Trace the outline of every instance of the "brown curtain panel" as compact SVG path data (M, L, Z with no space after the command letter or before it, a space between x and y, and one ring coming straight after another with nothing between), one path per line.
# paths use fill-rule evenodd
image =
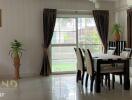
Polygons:
M104 51L106 54L107 50L107 44L108 34L109 20L109 11L105 10L94 10L93 13L94 18L97 28L99 35L104 46Z
M57 13L56 9L44 9L43 14L43 27L44 41L44 50L43 61L41 70L40 75L45 76L47 76L51 74L51 67L49 62L48 51L47 52L49 45L50 45L54 30L56 19L56 11Z
M127 35L128 47L131 48L132 48L132 9L128 9L127 12Z

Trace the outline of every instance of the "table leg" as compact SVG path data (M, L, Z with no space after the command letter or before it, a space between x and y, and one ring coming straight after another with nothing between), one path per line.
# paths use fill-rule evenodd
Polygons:
M100 93L101 89L100 91L100 80L101 82L100 77L100 61L98 59L97 64L96 76L95 81L95 91L96 93Z
M129 60L126 60L124 64L124 90L129 90L130 89L130 85L129 72Z

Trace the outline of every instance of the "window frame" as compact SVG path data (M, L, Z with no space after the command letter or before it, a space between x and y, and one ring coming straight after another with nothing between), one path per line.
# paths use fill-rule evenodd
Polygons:
M78 18L93 18L93 16L89 15L91 16L79 16L81 15L77 16L70 15L64 16L66 15L60 15L62 16L57 16L57 18L75 18L75 25L76 29L75 27L76 31L75 29L76 37L76 43L72 43L62 44L64 43L58 44L52 44L52 41L51 44L51 50L52 51L52 46L53 47L59 47L72 46L79 47L80 43L79 44L78 30ZM70 73L74 73L77 71L62 71L60 72L52 72L52 74L62 74L67 73L65 74ZM101 45L102 47L102 52L103 50L103 44L98 44L87 43L83 44L83 43L80 45ZM52 59L52 56L51 57L51 65L52 67L52 60L53 60L55 59ZM73 31L69 31L67 32L71 32ZM52 55L52 52L51 52L51 55ZM55 32L57 32L56 30ZM102 41L100 42L102 43ZM52 68L51 69L52 71Z

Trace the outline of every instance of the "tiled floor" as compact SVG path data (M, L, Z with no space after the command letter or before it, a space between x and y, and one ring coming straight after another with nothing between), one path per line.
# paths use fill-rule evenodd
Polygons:
M132 89L129 91L124 91L120 85L121 84L116 83L116 86L114 90L111 89L110 91L106 88L108 87L102 87L102 92L99 94L92 92L94 93L90 93L89 90L89 88L87 89L81 86L81 84L76 84L75 77L75 75L55 75L57 76L43 77L25 78L20 80L17 88L11 87L12 88L1 87L0 90L0 100L132 100ZM131 86L132 88L132 85Z

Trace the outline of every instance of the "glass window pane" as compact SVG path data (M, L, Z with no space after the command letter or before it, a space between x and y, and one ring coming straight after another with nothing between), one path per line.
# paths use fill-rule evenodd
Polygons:
M53 33L52 44L59 44L60 38L59 34L60 36L59 32L55 32Z
M58 47L52 47L52 72L59 72L63 71L61 72L68 71L75 71L76 69L76 57L74 49L74 46L69 46L63 47L65 46L60 46Z
M95 23L94 18L78 18L78 32L79 44L101 44L100 38L97 31Z
M52 44L75 44L76 42L76 32L54 32L53 38L54 37L52 40Z
M59 31L59 25L60 21L59 23L59 18L57 18L56 21L54 31Z
M52 44L75 44L76 42L76 37L75 39L76 35L75 18L57 18L55 27L53 36L52 40Z
M60 31L75 31L76 27L75 29L75 18L59 18L60 22Z

